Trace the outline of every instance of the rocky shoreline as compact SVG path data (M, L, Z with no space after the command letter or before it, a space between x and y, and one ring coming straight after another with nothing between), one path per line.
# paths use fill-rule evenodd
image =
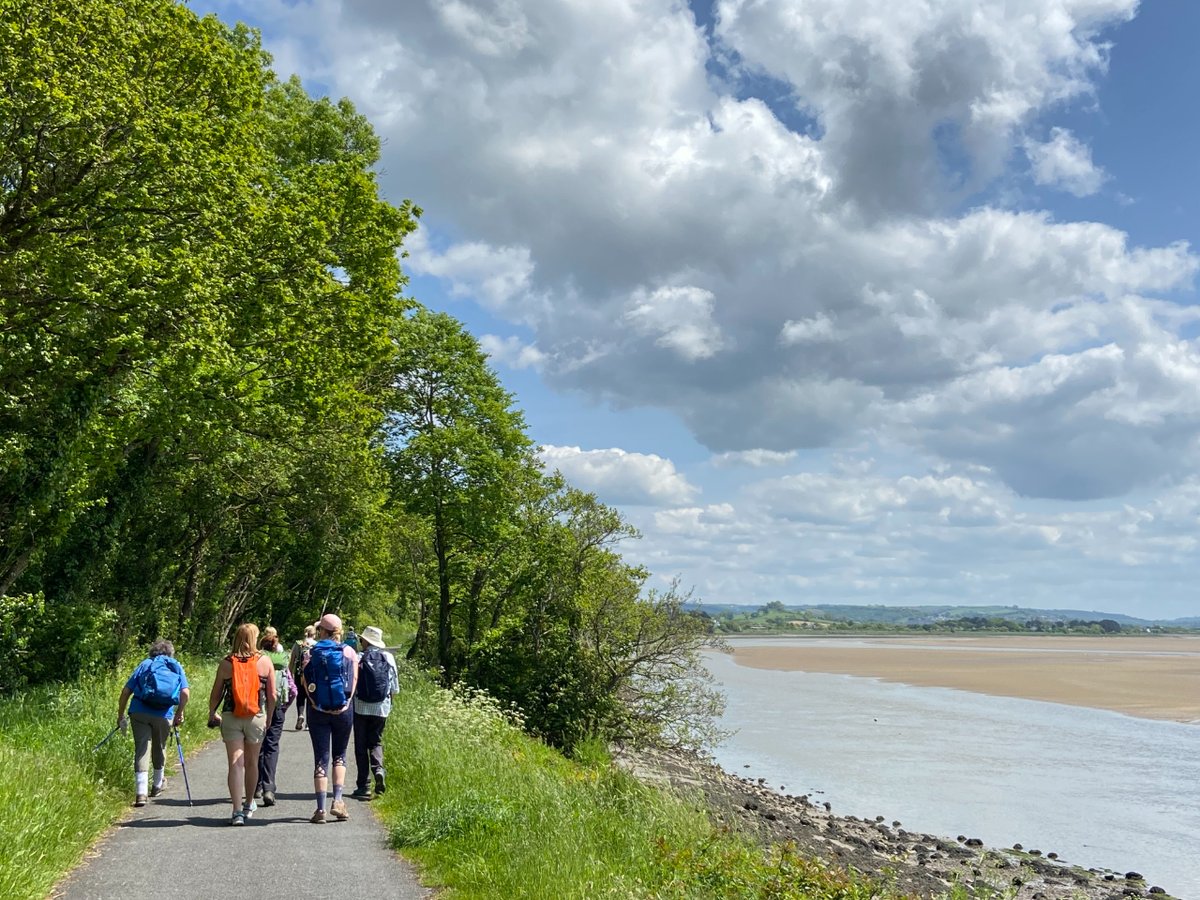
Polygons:
M1013 900L1122 900L1139 897L1167 900L1171 895L1136 872L1077 867L1057 857L1056 853L1020 847L990 848L971 836L940 837L908 829L903 823L877 815L873 820L834 814L830 805L806 795L794 796L777 792L760 780L742 779L695 755L673 751L614 748L614 762L645 782L667 787L703 802L715 821L752 836L764 844L791 842L804 855L823 859L829 864L890 881L900 893L923 898L939 898L957 884L979 897L1001 896Z

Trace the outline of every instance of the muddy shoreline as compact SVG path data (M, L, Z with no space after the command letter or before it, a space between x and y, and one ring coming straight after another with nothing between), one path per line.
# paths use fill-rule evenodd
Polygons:
M762 779L746 779L729 773L698 755L674 751L614 748L615 762L644 782L668 788L702 804L715 822L750 836L764 845L792 842L799 852L843 869L850 869L891 882L899 892L922 898L937 898L959 883L980 897L1004 897L1013 900L1120 900L1137 897L1169 898L1170 894L1150 879L1154 874L1117 869L1082 868L1058 858L1053 848L989 847L970 835L938 836L913 830L910 825L879 814L873 819L837 815L828 803L809 795L794 796L776 791Z

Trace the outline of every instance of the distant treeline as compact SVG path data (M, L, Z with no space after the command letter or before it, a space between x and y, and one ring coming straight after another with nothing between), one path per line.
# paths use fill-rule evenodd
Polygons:
M759 607L739 606L697 607L709 619L713 630L719 633L764 632L893 632L897 631L940 632L984 631L999 632L1077 634L1158 633L1184 633L1200 629L1200 621L1184 620L1165 624L1136 620L1132 618L1078 613L1074 616L1060 617L1044 611L989 607L966 613L971 608L854 606L788 607L778 600Z

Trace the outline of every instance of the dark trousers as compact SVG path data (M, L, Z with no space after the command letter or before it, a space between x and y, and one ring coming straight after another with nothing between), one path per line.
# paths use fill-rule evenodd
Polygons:
M352 705L340 714L322 712L310 703L308 718L308 728L314 754L314 775L318 777L334 775L331 766L346 765L346 749L349 744L355 718Z
M354 716L354 745L356 768L356 788L360 791L368 791L368 782L372 773L383 770L383 735L387 720L387 717L359 714Z
M305 715L306 697L302 688L297 693L296 697L297 721L303 719ZM299 678L296 679L297 685L302 684Z
M287 704L277 704L274 711L273 717L266 730L260 751L259 762L258 786L261 790L275 792L276 788L276 770L278 762L280 741L285 722L287 711L291 703L290 699Z

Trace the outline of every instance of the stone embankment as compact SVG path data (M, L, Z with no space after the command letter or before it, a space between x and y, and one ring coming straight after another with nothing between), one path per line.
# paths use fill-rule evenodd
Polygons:
M668 786L686 795L701 798L716 821L768 843L791 842L801 854L891 882L899 892L924 898L939 898L957 884L966 887L977 897L1000 896L1014 900L1123 900L1138 897L1166 900L1170 895L1138 873L1078 867L1058 858L1055 853L1020 847L1002 849L985 847L980 840L962 835L950 839L908 829L901 822L878 816L872 819L835 815L829 804L806 795L796 796L775 792L761 780L749 780L737 777L696 756L674 752L624 749L613 752L618 764L645 782Z

